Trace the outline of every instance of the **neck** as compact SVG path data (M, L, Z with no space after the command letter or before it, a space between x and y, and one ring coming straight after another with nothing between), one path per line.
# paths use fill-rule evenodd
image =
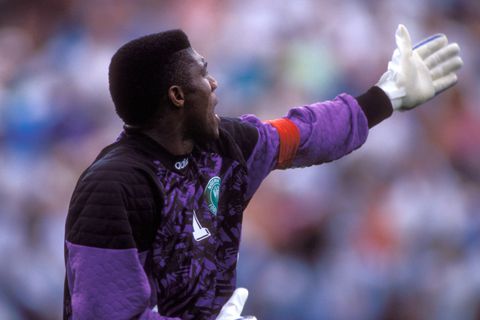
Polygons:
M165 119L162 121L158 121L154 126L147 128L143 129L142 132L147 135L158 143L170 153L173 155L184 155L192 152L194 146L194 142L192 138L187 138L184 133L185 131L183 127L183 121L176 119Z
M143 132L162 146L166 150L173 155L184 155L192 152L194 145L193 139L183 139L183 138L173 134L160 134L154 129L152 130L144 130Z

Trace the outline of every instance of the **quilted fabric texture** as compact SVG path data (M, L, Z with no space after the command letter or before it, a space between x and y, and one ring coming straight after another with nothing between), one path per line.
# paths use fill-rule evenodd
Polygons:
M149 247L154 239L155 227L159 222L156 212L161 209L162 201L160 194L151 191L158 189L153 168L142 167L138 159L128 156L129 148L125 145L117 143L104 150L105 155L100 157L80 178L72 197L66 224L67 234L67 240L73 243L89 246L115 249L136 248L142 251Z
M137 249L102 249L77 245L67 242L68 257L67 272L72 289L72 312L76 316L72 319L131 319L144 312L147 307L151 292L148 280L138 259Z

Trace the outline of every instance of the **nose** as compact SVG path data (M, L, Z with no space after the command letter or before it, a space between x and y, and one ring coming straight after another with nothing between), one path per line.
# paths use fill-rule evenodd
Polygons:
M217 81L213 76L209 76L209 79L211 87L212 92L215 91L218 86L218 82Z

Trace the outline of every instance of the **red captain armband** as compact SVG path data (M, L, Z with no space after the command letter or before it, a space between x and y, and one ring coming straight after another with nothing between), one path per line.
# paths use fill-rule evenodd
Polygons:
M279 135L280 145L277 165L276 168L279 169L284 169L289 168L295 156L299 146L300 142L300 131L296 124L290 120L286 118L279 119L265 121L275 127Z

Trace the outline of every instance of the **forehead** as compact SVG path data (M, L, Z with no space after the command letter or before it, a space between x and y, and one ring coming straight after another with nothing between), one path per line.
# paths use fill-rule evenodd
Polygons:
M198 53L195 49L191 48L186 49L188 50L188 54L186 55L188 63L195 66L199 66L203 67L205 65L206 61L204 57Z

